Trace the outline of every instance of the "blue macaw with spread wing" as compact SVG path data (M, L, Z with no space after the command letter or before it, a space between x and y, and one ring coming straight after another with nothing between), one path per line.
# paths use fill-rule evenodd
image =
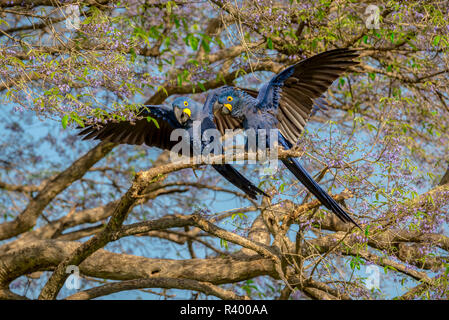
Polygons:
M214 103L218 96L212 94L208 96L206 103L204 107L195 101L187 97L179 97L174 100L171 108L162 105L148 106L142 107L138 115L140 119L132 123L128 121L114 122L110 121L105 124L93 125L87 127L78 134L84 136L82 140L93 139L105 140L117 143L135 145L140 145L144 143L149 146L156 147L167 150L171 150L179 141L171 141L170 136L175 129L186 129L190 136L190 142L189 147L192 155L194 143L193 125L194 121L199 121L200 127L199 137L200 145L197 144L201 152L208 143L213 141L213 136L211 141L207 142L202 140L204 131L208 129L216 129L211 110L208 106ZM259 194L269 196L254 185L233 167L229 164L212 164L213 168L219 172L223 177L247 194L250 198L256 199ZM152 119L156 120L157 125Z
M278 144L285 149L289 149L296 145L309 117L318 107L323 106L323 101L320 97L337 78L350 67L358 63L354 60L358 55L354 50L342 49L334 49L301 61L289 67L272 77L269 82L265 83L259 92L230 86L221 87L217 102L222 108L215 112L216 121L220 130L241 128L258 130L265 129L267 134L267 147L270 146L268 133L270 129L278 129ZM282 159L284 164L315 197L341 220L345 222L351 222L360 228L344 209L325 191L320 187L295 158ZM230 123L229 118L233 118L235 123Z

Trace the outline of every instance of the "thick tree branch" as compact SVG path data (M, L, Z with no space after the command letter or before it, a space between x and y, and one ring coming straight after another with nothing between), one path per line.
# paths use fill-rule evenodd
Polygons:
M83 291L77 293L66 298L68 300L87 300L103 296L122 291L147 288L156 288L192 290L201 292L207 295L215 296L221 299L230 300L248 300L249 298L245 296L241 296L237 295L231 291L225 290L210 283L197 281L188 279L162 278L155 278L151 279L140 279L117 282L108 284Z
M17 235L28 230L34 226L37 219L45 208L54 198L68 187L75 181L81 178L93 165L99 161L114 148L117 144L105 142L107 143L100 143L86 154L73 163L72 165L46 184L43 190L31 200L25 209L21 212L17 218L12 221L0 224L0 240L6 239Z

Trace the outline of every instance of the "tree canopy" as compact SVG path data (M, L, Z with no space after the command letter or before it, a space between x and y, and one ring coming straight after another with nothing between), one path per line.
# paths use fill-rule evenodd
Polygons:
M1 99L0 174L0 299L80 299L107 298L114 294L124 297L164 298L279 299L448 299L448 264L449 174L447 156L449 149L449 21L448 1L402 1L300 0L225 0L171 1L161 0L97 1L0 0L0 95ZM229 83L256 90L275 73L300 60L334 48L358 49L360 62L337 80L325 93L328 109L318 111L309 121L298 148L279 152L279 157L298 156L307 169L360 224L363 231L343 223L322 206L282 165L274 175L259 175L260 163L235 165L251 180L273 197L254 201L220 178L209 166L170 163L168 153L149 147L81 141L76 128L97 122L136 120L136 111L144 104L169 104L176 96L187 95L203 104L209 91ZM67 286L70 266L78 266L81 286L77 291Z

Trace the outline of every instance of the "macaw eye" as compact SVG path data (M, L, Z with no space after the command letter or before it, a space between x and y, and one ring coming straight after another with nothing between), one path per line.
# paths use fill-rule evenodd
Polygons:
M232 102L233 101L233 97L232 96L228 96L227 99L228 102Z
M187 101L184 101L184 106L188 107L187 106L189 105Z

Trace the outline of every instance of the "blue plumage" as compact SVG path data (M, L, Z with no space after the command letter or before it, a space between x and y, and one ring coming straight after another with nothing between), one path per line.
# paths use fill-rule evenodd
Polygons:
M177 129L186 129L190 137L189 146L191 155L194 154L194 144L198 147L197 151L201 154L207 144L214 140L206 141L202 141L203 133L208 129L216 129L211 110L208 105L216 100L216 95L209 95L206 105L202 106L195 101L187 97L180 97L175 99L172 104L172 108L160 105L154 106L143 106L138 115L143 118L132 123L128 121L116 122L109 121L108 123L95 126L89 126L78 134L84 136L83 140L90 139L106 140L118 143L140 145L144 143L149 146L157 147L163 149L170 150L179 142L170 140L171 133ZM254 185L233 167L229 164L213 164L214 169L218 171L223 177L246 193L251 199L255 199L261 194L269 196ZM201 132L198 131L199 139L194 140L194 136L195 121L199 126ZM154 119L156 123L152 120L148 121L148 117Z
M218 102L221 107L221 113L216 114L217 121L222 122L221 118L232 117L240 122L232 128L242 127L246 129L266 129L268 138L268 129L279 129L278 142L285 149L289 149L296 144L310 115L321 107L325 108L326 102L320 97L338 76L350 66L357 64L353 59L358 56L353 50L337 49L322 53L293 65L271 78L269 82L263 85L256 98L253 92L243 89L229 86L223 87L219 90ZM319 199L321 203L334 213L344 222L351 222L358 226L357 224L340 205L319 186L301 165L297 159L290 158L282 160L284 164L307 189ZM266 147L270 147L269 140Z

